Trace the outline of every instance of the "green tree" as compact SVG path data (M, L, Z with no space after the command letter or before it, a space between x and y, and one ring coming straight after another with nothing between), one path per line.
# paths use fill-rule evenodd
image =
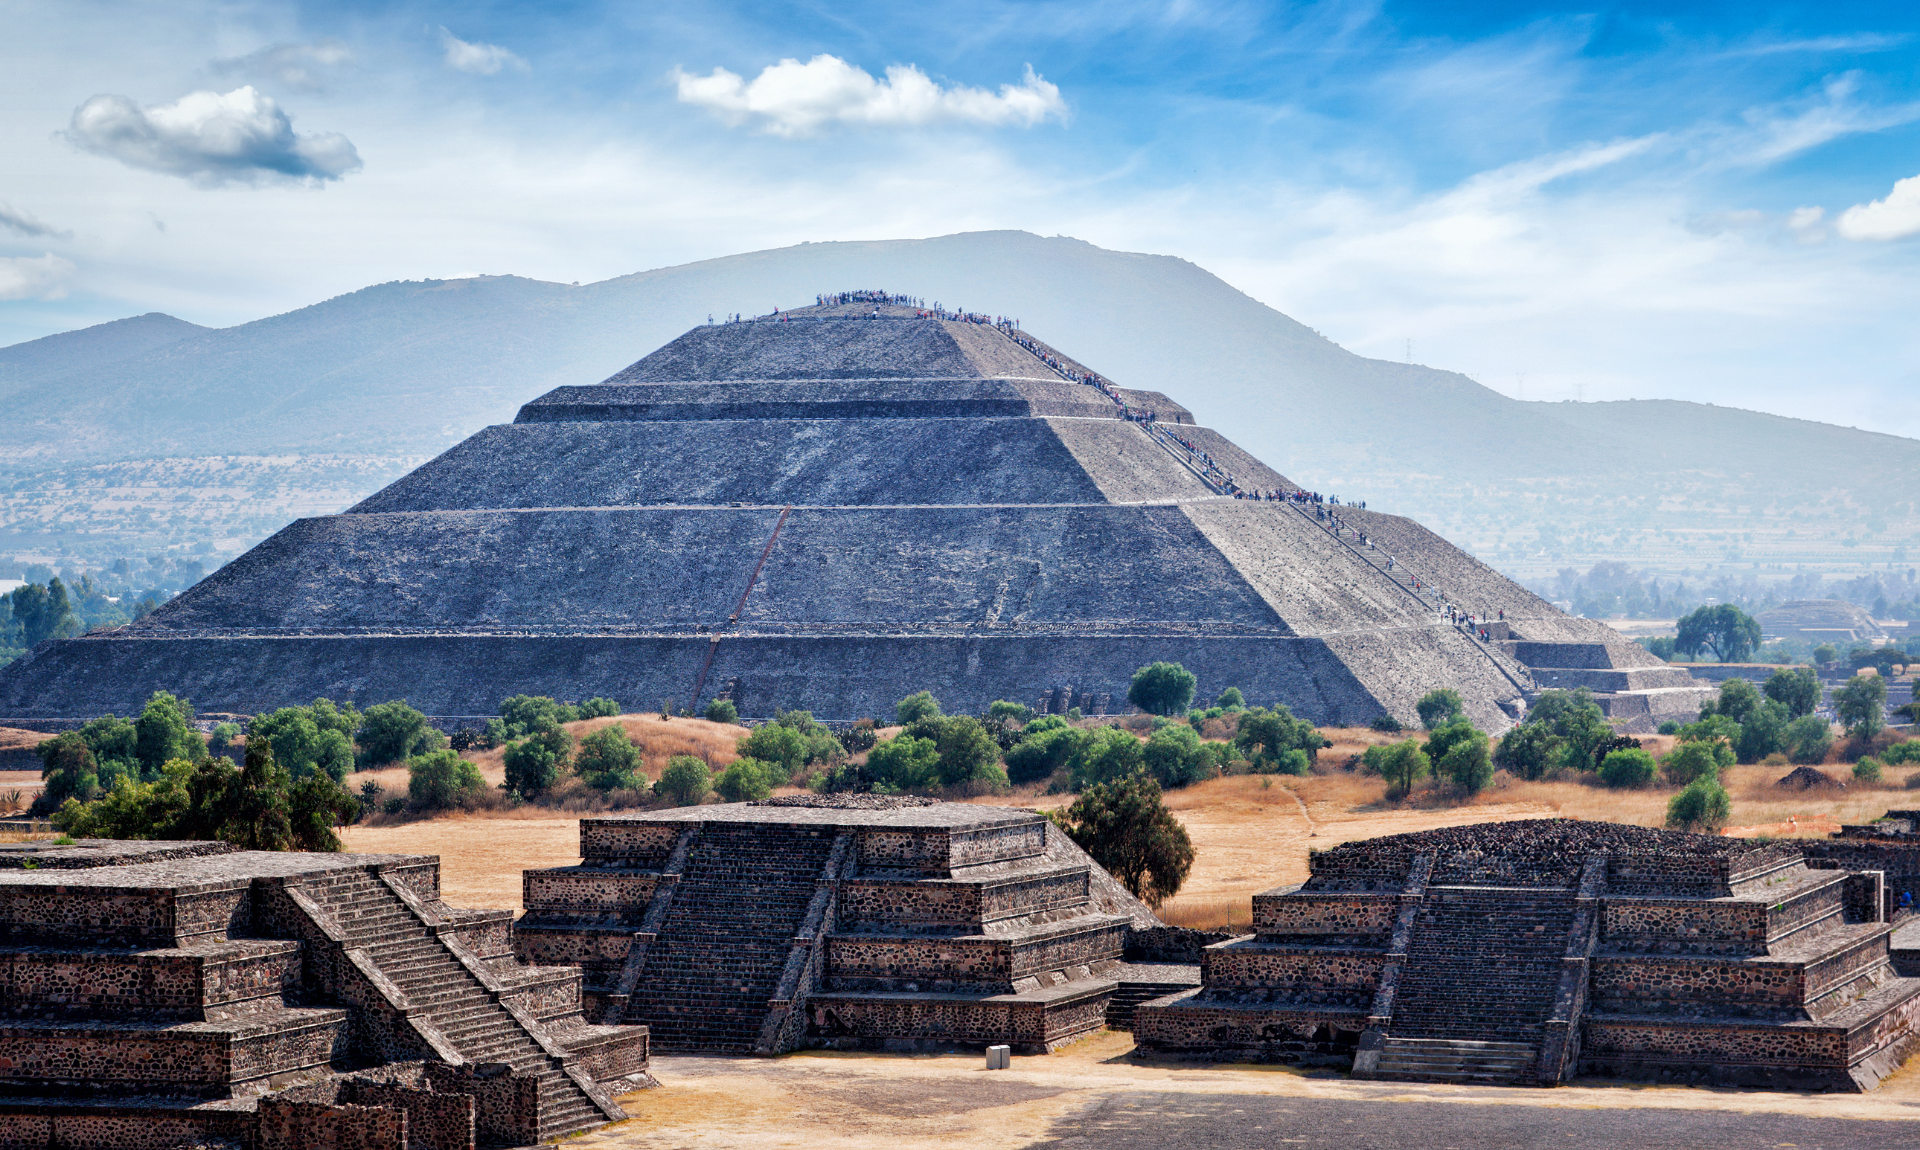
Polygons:
M1160 786L1142 773L1091 786L1082 793L1059 821L1068 836L1136 896L1156 908L1178 891L1191 869L1195 855L1190 838L1165 805Z
M1879 784L1883 778L1884 768L1881 761L1871 756L1864 756L1853 765L1852 776L1856 782L1868 784Z
M568 768L574 748L573 738L558 725L548 724L537 727L522 740L509 744L503 756L505 789L525 799L533 799L551 788Z
M1790 718L1795 719L1812 714L1820 704L1822 691L1820 682L1812 667L1798 666L1775 671L1764 684L1763 691L1770 700L1780 703L1788 710Z
M1788 725L1784 739L1790 761L1800 764L1817 764L1823 762L1831 747L1832 733L1830 723L1816 715L1808 715L1794 720Z
M595 697L580 703L577 710L581 719L618 716L621 712L621 705L611 698Z
M155 691L134 724L136 731L135 754L143 777L154 777L168 760L178 758L196 760L206 757L204 743L191 725L193 712L190 703L164 691Z
M30 808L30 814L40 818L60 809L70 798L82 804L95 800L100 792L96 759L91 748L79 732L70 731L40 742L35 748L42 762L43 789Z
M1812 656L1814 662L1818 664L1825 664L1838 661L1840 653L1836 646L1829 644L1820 644L1814 650Z
M1430 730L1450 723L1464 716L1464 705L1459 692L1448 687L1428 691L1416 704L1416 711L1423 726Z
M293 846L293 832L289 809L290 777L275 763L273 746L269 738L249 738L244 764L230 781L221 803L225 818L220 820L225 829L224 838L242 849L284 851Z
M1189 709L1197 686L1197 678L1178 663L1156 662L1138 669L1131 680L1127 697L1129 703L1150 714L1173 715L1184 713Z
M1034 717L1032 708L1020 703L1007 700L997 700L988 707L988 718L1024 724Z
M216 724L208 739L208 749L211 754L225 756L234 748L241 735L241 729L237 724L230 722ZM127 725L131 732L131 724Z
M705 763L692 755L675 755L670 758L652 789L656 797L678 806L692 806L702 803L711 789L711 772Z
M1501 739L1494 755L1495 764L1513 775L1528 780L1537 780L1557 763L1564 741L1546 723L1526 723L1509 730Z
M886 793L930 791L939 785L939 749L932 739L903 734L877 744L868 753L866 771L876 790Z
M899 700L896 704L896 723L904 727L923 719L938 717L943 713L937 699L928 691L923 690Z
M764 800L770 795L776 779L777 769L773 765L747 758L740 758L728 765L714 781L713 788L724 801L732 803Z
M1071 784L1075 790L1082 790L1092 785L1121 779L1143 771L1145 763L1143 743L1129 732L1118 727L1107 726L1085 733L1087 737L1077 742L1073 756L1068 762Z
M430 725L426 717L401 699L369 706L352 738L359 748L356 764L362 769L410 759L446 745L445 737Z
M137 750L138 734L134 723L109 714L88 722L78 731L91 750L97 763L104 766L113 765L120 772L140 775L140 767Z
M947 787L981 784L991 788L1004 787L1008 780L999 766L1000 752L997 743L978 720L970 716L945 716L936 718L924 718L910 725L904 733L933 740L938 750L940 783Z
M1725 663L1746 661L1759 646L1762 638L1760 624L1732 603L1700 607L1677 622L1676 649L1690 658L1697 658L1702 649L1710 650L1718 661Z
M1742 723L1739 736L1735 743L1739 762L1756 763L1784 749L1786 731L1791 720L1787 706L1769 699L1753 710Z
M1214 706L1224 711L1244 709L1246 705L1242 692L1236 687L1228 687L1222 691L1215 701Z
M1598 769L1598 777L1605 786L1617 789L1633 789L1646 786L1655 778L1656 766L1653 756L1644 750L1636 748L1623 748L1609 752Z
M1912 659L1903 648L1891 645L1884 645L1878 649L1857 651L1850 654L1850 662L1856 671L1871 665L1884 680L1894 677L1895 668L1905 668Z
M737 724L739 720L739 713L736 705L731 699L715 698L706 709L704 718L712 722L726 724Z
M1295 718L1286 706L1277 704L1270 709L1256 707L1240 714L1234 745L1258 771L1305 774L1299 762L1303 757L1309 764L1316 759L1318 750L1331 744L1309 722ZM1289 753L1299 751L1299 757Z
M486 784L477 767L450 749L438 749L413 758L408 763L408 802L414 809L424 811L449 810L464 805L485 790Z
M312 708L286 707L255 719L250 727L250 738L268 738L274 744L276 761L295 780L312 773L322 773L337 781L344 780L355 764L350 737L338 729L336 713L329 702L327 712L316 713Z
M500 742L524 737L545 726L558 726L579 720L579 710L546 696L514 695L502 701L500 710L501 728Z
M1431 760L1417 740L1410 739L1386 746L1369 748L1365 757L1373 760L1369 765L1385 778L1389 786L1389 795L1393 797L1405 797L1419 780L1427 776L1431 769Z
M581 738L574 760L574 768L588 786L601 791L644 788L649 784L641 770L642 754L622 726L613 723L592 732Z
M1083 741L1093 738L1093 733L1070 727L1051 716L1035 720L1024 729L1020 741L1005 754L1006 769L1011 782L1018 784L1036 782L1050 777L1067 765L1079 750ZM1050 721L1055 724L1050 727L1041 725Z
M1834 692L1834 710L1836 718L1847 732L1856 738L1867 739L1878 733L1885 725L1886 680L1879 675L1855 675Z
M1702 715L1719 714L1735 722L1744 724L1748 718L1761 704L1763 700L1759 689L1751 682L1743 678L1731 678L1722 683L1716 700L1705 704L1702 709Z
M1183 787L1211 777L1215 768L1214 759L1201 739L1189 726L1169 724L1154 732L1144 747L1143 756L1147 772L1166 790Z
M56 576L44 584L30 583L11 592L8 597L14 622L21 629L23 646L30 648L47 639L66 637L79 634L82 626L72 610L66 588Z
M342 846L334 828L356 821L360 814L360 802L331 777L315 772L296 782L288 795L287 803L292 849L316 852L338 852Z
M780 765L790 777L806 765L809 757L807 739L792 726L774 723L762 725L736 741L736 751L738 755Z
M1680 741L1663 761L1662 768L1671 782L1684 786L1702 778L1710 777L1717 780L1724 769L1734 763L1735 755L1725 742L1717 740L1707 741Z
M1457 719L1436 730L1434 736L1443 732L1454 732L1454 737L1446 741L1444 750L1435 756L1436 738L1430 737L1427 752L1438 771L1450 780L1460 792L1468 796L1476 795L1490 783L1493 773L1487 736L1462 719Z
M1716 776L1706 775L1694 780L1670 800L1667 811L1667 826L1692 831L1715 832L1726 824L1730 811L1730 798Z

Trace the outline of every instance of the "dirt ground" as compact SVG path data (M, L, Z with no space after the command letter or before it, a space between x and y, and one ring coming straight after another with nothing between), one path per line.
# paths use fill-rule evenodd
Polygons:
M1543 1129L1551 1127L1556 1112L1620 1109L1720 1111L1736 1122L1741 1115L1776 1114L1910 1122L1920 1114L1920 1074L1911 1068L1897 1073L1876 1093L1857 1096L1667 1087L1584 1080L1554 1090L1356 1082L1338 1074L1281 1067L1146 1062L1132 1058L1130 1035L1105 1033L1050 1055L1014 1058L1010 1070L985 1072L980 1055L911 1055L808 1052L772 1059L659 1057L652 1066L662 1086L621 1097L629 1121L565 1142L578 1147L814 1148L825 1144L847 1150L901 1150L1017 1147L1047 1140L1063 1120L1116 1094L1146 1092L1516 1107L1538 1111Z

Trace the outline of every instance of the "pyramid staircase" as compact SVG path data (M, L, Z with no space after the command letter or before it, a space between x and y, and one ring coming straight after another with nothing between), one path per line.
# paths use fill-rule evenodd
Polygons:
M1518 1081L1526 1078L1535 1064L1559 987L1575 911L1572 891L1481 887L1430 887L1417 913L1376 1076L1441 1081Z
M401 991L417 1018L423 1017L457 1057L472 1064L506 1064L516 1074L537 1079L539 1096L539 1138L545 1139L573 1133L625 1116L608 1099L596 1098L543 1040L474 975L446 942L387 883L363 870L351 869L310 881L298 888L336 925L344 951L360 950L386 979Z
M773 827L709 823L695 837L676 886L666 921L645 953L643 972L626 1006L626 1022L648 1024L653 1046L670 1051L753 1052L837 838L833 828Z

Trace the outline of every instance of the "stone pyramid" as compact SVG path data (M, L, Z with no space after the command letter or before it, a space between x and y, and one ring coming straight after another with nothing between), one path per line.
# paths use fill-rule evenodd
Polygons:
M493 714L504 695L609 696L633 708L696 704L726 692L749 717L800 707L830 720L889 714L899 696L929 688L952 710L977 711L996 699L1120 710L1134 669L1154 660L1178 661L1197 674L1203 698L1235 685L1253 702L1284 702L1315 723L1365 723L1386 712L1410 722L1415 700L1435 686L1459 689L1477 723L1502 729L1538 683L1528 667L1555 667L1553 685L1593 687L1631 725L1698 707L1693 681L1595 623L1570 617L1407 519L1330 502L1297 502L1300 489L1161 394L1124 389L1011 325L857 295L796 311L696 328L600 384L557 388L342 514L295 522L136 625L43 646L0 673L0 716L41 719L133 711L152 689L172 689L205 710L250 714L324 695L365 704L400 697L441 718ZM1449 609L1495 620L1486 627L1450 622Z

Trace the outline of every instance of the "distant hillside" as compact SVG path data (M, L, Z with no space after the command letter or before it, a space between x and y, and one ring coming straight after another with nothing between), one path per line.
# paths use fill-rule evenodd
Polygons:
M1920 489L1920 441L1699 404L1662 401L1581 404L1517 403L1456 373L1356 356L1183 259L1108 251L1077 240L995 231L907 241L808 244L650 271L579 287L508 277L382 284L283 315L219 331L149 315L0 350L0 400L6 403L14 473L138 458L327 453L389 458L434 453L555 385L596 382L707 317L810 303L816 292L875 286L1020 318L1029 330L1127 386L1164 391L1298 482L1416 515L1510 569L1614 554L1639 537L1646 562L1685 562L1694 552L1728 563L1727 548L1805 517L1794 546L1828 547L1846 529L1884 562L1914 528L1912 492Z

